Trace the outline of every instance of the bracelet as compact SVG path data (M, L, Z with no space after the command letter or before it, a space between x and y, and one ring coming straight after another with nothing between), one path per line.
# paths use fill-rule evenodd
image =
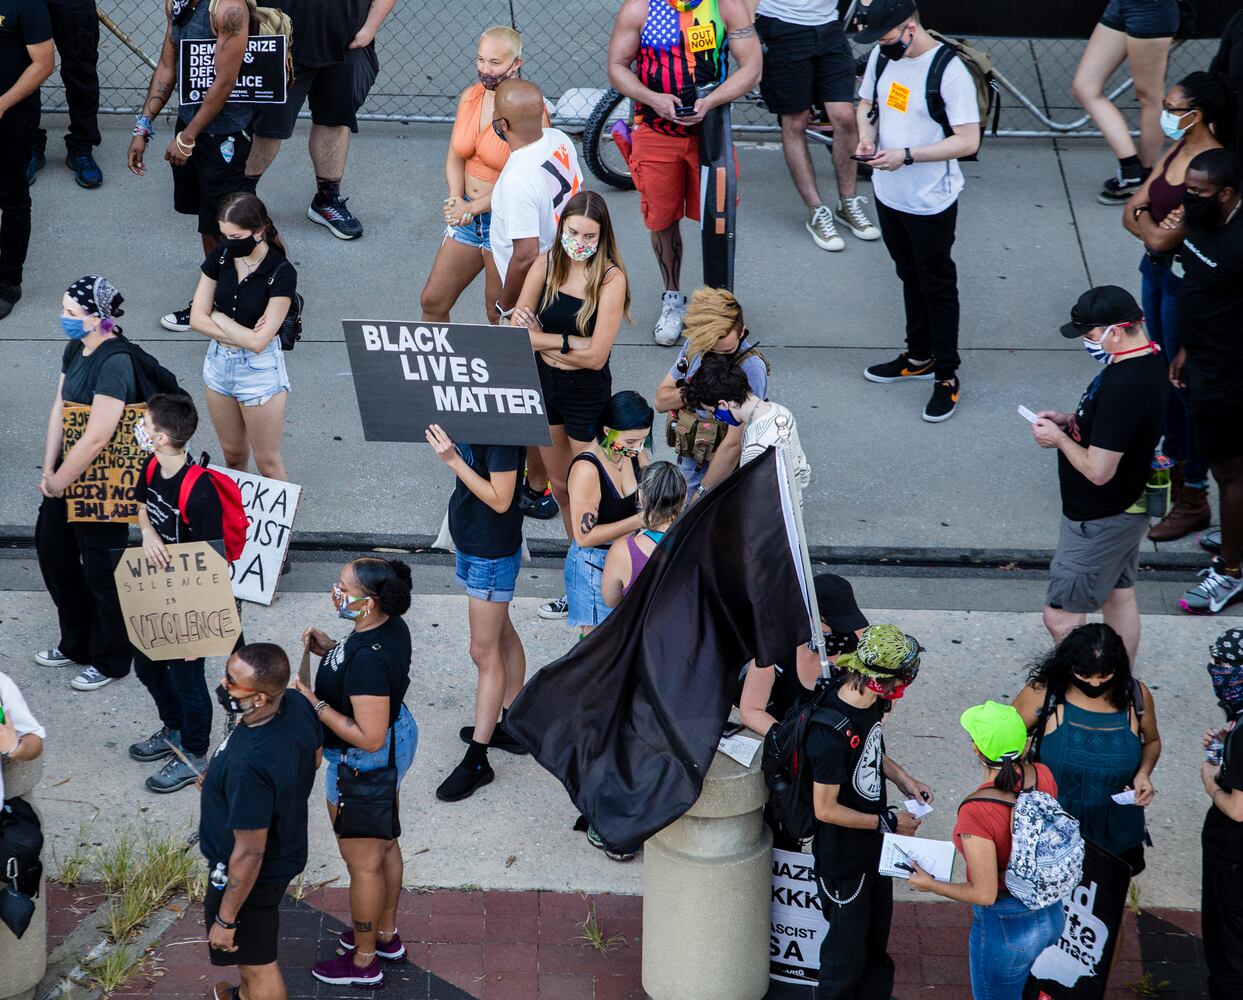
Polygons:
M233 930L237 928L239 921L235 920L231 922L225 920L218 914L213 918L213 922L217 925L225 929Z
M503 309L499 299L494 304L495 309L501 319L509 318L515 310L516 306L507 310Z
M470 211L466 211L463 216L464 222L468 223L473 220L474 216Z
M152 124L152 119L145 114L141 114L136 117L133 132L133 136L141 136L149 141L154 137L155 133Z
M195 145L195 141L188 144L184 144L179 133L175 138L175 143L181 151L187 155L191 154Z
M328 703L324 700L320 700L314 707L314 711L317 716L320 716L325 708L328 707Z
M24 734L17 735L15 744L7 751L0 751L0 758L9 758L20 749L24 738Z
M707 493L707 488L701 483L696 486L694 493L696 497L702 496Z

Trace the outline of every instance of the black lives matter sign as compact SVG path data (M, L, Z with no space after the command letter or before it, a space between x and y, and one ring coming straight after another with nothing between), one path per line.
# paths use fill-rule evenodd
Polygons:
M235 87L228 100L235 103L282 104L286 103L286 39L284 35L250 37ZM182 105L200 104L215 79L215 39L181 39L179 58L179 100Z
M405 321L344 320L343 325L365 438L369 441L424 442L427 425L438 423L455 442L480 444L547 445L551 440L537 371L526 328Z

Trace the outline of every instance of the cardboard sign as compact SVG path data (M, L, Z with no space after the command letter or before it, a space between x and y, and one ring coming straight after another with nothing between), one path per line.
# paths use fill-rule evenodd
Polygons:
M1060 940L1040 954L1034 964L1023 994L1025 1000L1100 1000L1105 994L1130 880L1130 866L1110 853L1087 841L1082 881L1063 905L1066 912L1066 920Z
M235 87L228 99L231 103L285 104L287 90L286 67L286 39L284 35L250 37ZM206 93L215 80L215 39L181 39L178 68L180 104L187 106L201 104Z
M141 420L146 408L145 403L125 407L112 437L85 472L65 490L69 521L136 523L139 479L146 456L135 440L134 425ZM69 451L83 436L91 414L91 407L65 403L62 409L62 456L67 455Z
M415 321L343 320L343 327L366 441L424 442L427 425L438 423L456 443L547 446L551 440L539 380L526 328L462 324L425 324Z
M238 485L249 522L246 544L240 557L228 565L234 594L238 599L267 605L271 604L289 542L294 518L300 497L301 486L223 467L211 464L210 469L233 479Z
M192 542L167 545L172 561L162 569L149 560L141 547L126 548L114 573L120 604L130 642L153 661L189 659L230 654L242 630L229 578L228 564L216 547L222 543Z
M770 980L815 986L818 976L820 946L828 928L818 896L813 857L809 854L773 849L772 854L772 905L770 939Z

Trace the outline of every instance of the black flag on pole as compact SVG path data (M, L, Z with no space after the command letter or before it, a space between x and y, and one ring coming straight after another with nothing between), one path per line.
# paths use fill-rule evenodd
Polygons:
M741 468L686 513L657 549L621 605L581 643L531 678L508 711L506 726L562 784L608 846L630 851L683 814L698 798L726 719L738 696L740 668L751 658L768 665L809 639L811 627L790 494L776 448Z

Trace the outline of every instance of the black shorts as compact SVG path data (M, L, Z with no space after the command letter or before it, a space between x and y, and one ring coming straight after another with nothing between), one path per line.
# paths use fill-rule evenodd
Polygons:
M226 952L209 948L210 963L214 966L258 966L267 965L277 961L279 940L279 908L289 881L276 883L256 884L237 915L238 924L234 938L236 952ZM204 901L205 926L210 929L225 892L209 886Z
M309 103L312 122L325 127L347 127L354 133L358 133L357 112L365 101L378 74L379 64L373 43L365 48L347 50L345 62L316 68L294 67L294 77L288 88L287 101L282 105L263 106L254 120L254 133L261 137L281 140L290 138L303 105Z
M1243 388L1226 382L1219 377L1198 371L1193 363L1188 363L1186 370L1189 396L1195 423L1195 441L1197 450L1210 466L1243 457Z
M207 235L219 235L216 217L217 205L225 196L245 189L245 167L251 147L251 136L242 130L226 134L202 134L198 136L193 152L185 166L172 166L174 209L181 214L198 216L198 232ZM232 146L231 158L225 160L230 142ZM179 120L176 129L178 133L185 127Z
M760 84L761 95L768 109L775 114L798 114L827 103L853 103L856 89L855 61L839 17L824 25L807 26L790 23L761 14L754 22L764 48L764 69Z
M607 363L601 370L580 369L572 371L557 370L537 356L537 365L549 426L564 426L567 436L578 441L593 441L598 433L598 417L605 404L611 397L611 372Z

